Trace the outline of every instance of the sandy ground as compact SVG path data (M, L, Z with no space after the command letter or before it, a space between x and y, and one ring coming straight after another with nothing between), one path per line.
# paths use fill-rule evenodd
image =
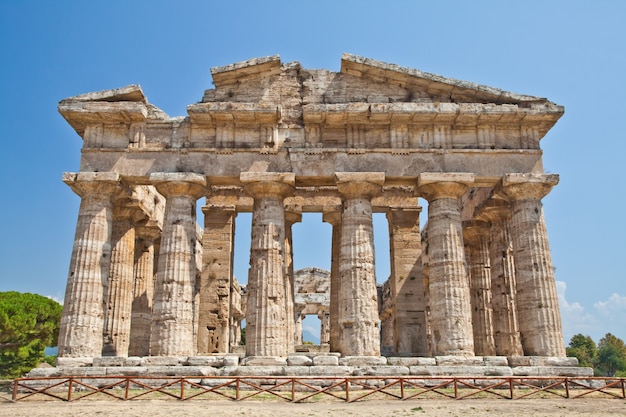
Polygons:
M440 400L424 399L405 401L370 401L354 403L335 402L296 404L274 401L248 401L242 402L193 400L188 402L157 400L125 401L105 400L93 400L68 403L58 401L28 401L13 403L0 400L0 416L23 417L55 416L60 417L97 416L141 416L160 417L209 416L213 417L230 416L249 416L254 417L273 416L379 416L386 417L397 416L461 416L465 417L482 416L530 416L534 417L579 416L603 417L608 416L626 416L626 399L531 399L513 400L491 399Z

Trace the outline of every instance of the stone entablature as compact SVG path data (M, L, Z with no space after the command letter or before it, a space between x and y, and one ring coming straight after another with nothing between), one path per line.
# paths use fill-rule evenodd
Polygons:
M79 173L65 173L64 180L82 197L59 341L60 357L152 355L162 357L228 353L238 345L238 324L245 315L247 356L288 356L298 343L298 308L291 229L304 212L320 212L333 229L328 311L322 310L324 344L345 356L380 356L379 320L383 320L383 352L400 356L465 356L518 355L561 356L565 354L548 242L541 200L558 181L558 176L544 173L539 142L563 113L563 108L542 98L520 95L345 54L339 72L303 69L297 62L284 64L275 56L212 69L215 88L206 91L201 102L187 106L187 116L172 118L148 102L138 85L72 97L59 102L59 111L84 140ZM376 288L372 222L372 212L385 212L389 223L391 274L381 315ZM236 217L238 212L253 212L249 281L240 306L232 269ZM429 201L427 230L419 230L420 197ZM197 199L206 199L200 231L195 216Z

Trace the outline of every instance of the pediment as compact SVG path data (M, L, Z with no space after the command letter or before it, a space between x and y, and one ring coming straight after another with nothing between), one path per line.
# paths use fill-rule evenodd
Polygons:
M343 54L341 61L341 73L352 75L378 85L394 85L412 92L416 95L427 96L443 102L462 103L475 103L514 104L547 102L547 99L538 97L525 95L509 92L492 87L466 81L459 80L400 66L350 54Z
M350 54L342 54L340 72L325 70L303 69L298 62L282 64L278 55L254 59L221 67L211 68L215 88L206 92L203 101L224 101L245 102L268 101L286 97L297 92L301 95L303 104L331 104L360 102L373 103L417 102L434 102L527 105L550 102L544 98L514 93L488 86L446 77Z
M252 109L255 114L235 116L242 120L258 120L264 107L278 110L283 124L294 126L318 119L360 123L364 120L388 123L393 119L414 123L419 123L454 118L460 113L469 113L472 120L482 113L489 123L499 120L501 115L507 120L513 121L526 117L528 113L549 115L547 122L551 126L563 112L563 108L543 98L513 93L487 86L445 77L349 54L342 55L340 72L318 69L305 69L297 62L282 64L278 55L260 58L212 69L215 88L206 91L202 101L187 108L192 120L199 115L215 114L214 109L225 109L224 105L218 106L214 103L233 103L233 111Z

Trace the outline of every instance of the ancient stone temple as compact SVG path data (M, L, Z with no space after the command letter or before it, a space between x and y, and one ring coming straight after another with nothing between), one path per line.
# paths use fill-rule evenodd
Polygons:
M543 98L522 95L345 54L339 72L303 69L298 63L282 63L278 55L211 69L214 87L205 91L201 101L187 106L187 116L171 117L148 102L139 85L91 93L61 100L58 110L84 141L78 173L65 173L63 179L81 198L59 339L60 358L117 356L173 357L229 353L239 342L239 322L246 321L246 356L285 357L295 351L302 314L313 314L297 296L292 258L299 249L292 240L292 225L301 221L302 213L317 212L332 226L332 266L315 313L320 315L329 349L344 356L547 356L565 356L556 289L541 199L558 183L558 175L544 173L540 141L563 114L563 108ZM252 212L250 266L245 295L233 276L233 246L238 213ZM391 274L379 297L376 286L372 213L386 213L389 226ZM428 203L427 227L420 229L420 197ZM195 218L198 199L202 205L202 218Z

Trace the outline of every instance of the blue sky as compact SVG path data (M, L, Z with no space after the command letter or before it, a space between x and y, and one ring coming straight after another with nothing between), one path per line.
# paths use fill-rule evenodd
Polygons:
M566 107L565 115L541 142L546 170L562 175L560 183L544 201L544 205L560 297L566 343L575 332L592 336L596 341L608 331L626 339L626 274L622 263L626 257L625 185L626 147L626 2L620 1L383 1L126 1L0 1L0 119L2 123L2 146L0 150L0 231L0 289L40 293L62 300L80 200L61 180L62 171L78 171L81 140L56 111L58 100L82 93L140 83L149 101L173 116L186 115L186 105L200 101L205 89L212 88L210 68L262 56L279 54L283 62L299 61L305 68L339 69L341 53L347 52L518 93L541 96ZM295 267L330 267L330 229L317 215L307 215L304 222L294 227ZM243 282L247 276L248 215L239 216L235 275ZM378 281L385 280L389 272L385 219L375 218Z

